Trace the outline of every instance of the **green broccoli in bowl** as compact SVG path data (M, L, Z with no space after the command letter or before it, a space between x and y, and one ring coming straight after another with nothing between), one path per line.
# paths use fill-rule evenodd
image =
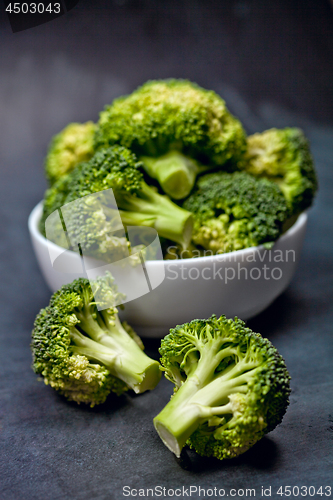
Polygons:
M50 185L54 184L57 180L71 171L77 164L90 159L94 152L94 144L95 124L90 121L83 124L77 123L72 123L68 125L60 132L54 136L50 144L45 161L45 173Z
M189 194L199 173L210 168L235 169L246 148L246 136L241 124L227 109L224 100L214 92L203 89L197 85L185 80L169 79L171 80L149 81L128 96L118 98L100 114L95 139L97 148L117 144L130 148L143 162L143 166L149 176L157 180L162 188L172 199L183 199Z
M194 221L194 227L192 239L194 244L214 253L224 253L264 244L268 249L282 233L283 224L289 216L289 212L285 198L280 188L274 183L266 179L258 179L245 172L228 173L224 172L214 172L203 176L198 179L195 189L183 204L184 208L193 213Z
M248 137L247 142L247 152L243 161L240 162L240 167L247 172L260 178L267 178L277 183L284 194L291 212L295 216L311 206L318 186L316 174L308 142L301 129L293 128L277 129L273 128L262 133L257 133Z
M110 256L114 257L114 251L125 251L127 243L114 235L113 219L119 215L124 226L144 226L154 228L160 236L171 240L186 248L191 239L193 222L191 213L185 210L174 203L165 195L160 194L145 182L140 168L141 164L129 149L117 145L98 151L89 161L77 165L71 173L63 177L46 191L42 218L40 222L40 230L45 236L45 223L50 215L58 209L80 199L80 203L70 205L66 222L67 229L71 234L74 242L80 243L83 254L107 261ZM86 196L96 193L101 193L112 188L117 205L113 210L103 202L103 196L99 196L96 200ZM61 246L64 232L59 222L59 241L55 230L56 239L51 240Z

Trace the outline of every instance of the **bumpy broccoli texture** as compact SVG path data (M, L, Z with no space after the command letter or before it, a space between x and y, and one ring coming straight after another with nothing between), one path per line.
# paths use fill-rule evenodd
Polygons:
M248 137L247 143L248 145L247 151L244 161L240 162L240 166L250 173L258 177L266 177L272 180L278 184L283 192L293 215L298 214L310 206L312 202L317 189L317 180L313 162L309 148L309 144L302 131L296 128L275 129L273 128L262 133L258 133Z
M110 254L114 260L114 253L118 248L122 251L125 247L123 243L114 233L114 219L120 215L122 221L125 226L145 226L155 228L160 236L164 237L176 242L185 247L189 244L192 232L193 222L191 213L173 203L167 196L159 194L154 188L147 185L140 170L141 162L138 162L136 156L126 148L119 146L115 146L98 151L88 162L79 164L71 173L61 179L46 192L43 215L40 224L40 229L45 235L45 221L50 214L62 206L80 198L81 203L72 205L66 219L66 229L72 235L72 239L81 245L82 252L86 255L90 255L107 261ZM102 196L95 199L82 197L95 193L101 192L112 187L119 211L113 210L103 202ZM63 232L59 226L60 239Z
M45 163L45 168L47 179L51 185L63 176L71 171L79 163L90 159L94 152L94 144L95 124L90 121L83 124L77 123L72 123L66 126L61 132L54 136L49 147Z
M197 85L185 80L169 79L171 80L149 81L128 96L118 98L101 113L96 132L96 147L112 145L117 143L129 148L141 158L148 175L157 180L165 192L174 199L181 199L187 196L193 187L197 174L209 167L214 168L225 165L224 169L234 169L237 161L241 158L246 148L246 138L241 123L229 113L223 100L215 92L202 89Z
M186 443L201 456L213 456L219 459L233 458L246 451L266 434L274 429L281 421L289 402L290 378L283 359L275 348L267 339L245 327L245 323L236 318L232 320L223 316L219 318L213 316L207 320L195 320L175 328L163 339L160 350L161 362L167 378L175 384L175 392L170 401L154 420L155 427L165 445L179 457L183 447Z
M40 311L36 318L32 335L33 370L44 377L44 381L71 401L86 403L92 406L103 403L111 391L119 395L131 388L138 394L154 388L160 380L159 363L146 355L142 350L142 342L129 326L120 322L115 305L119 295L111 277L108 273L102 278L98 278L91 286L88 280L81 278L63 287L53 295L48 306ZM107 308L99 311L96 305ZM96 304L96 293L100 299Z
M245 172L228 173L224 172L216 172L200 177L193 192L183 203L183 207L193 213L195 220L192 239L195 244L214 253L223 253L263 244L269 248L282 232L282 227L289 214L287 203L281 190L275 183L265 179L257 179L253 176Z

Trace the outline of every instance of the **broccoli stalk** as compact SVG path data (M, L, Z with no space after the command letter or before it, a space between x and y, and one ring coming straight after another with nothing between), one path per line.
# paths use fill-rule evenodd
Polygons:
M85 309L75 313L79 321L78 326L84 331L84 335L73 325L70 329L70 337L73 344L71 350L73 354L85 356L90 360L98 363L106 367L112 375L120 379L133 390L137 393L141 393L154 388L158 374L159 367L157 362L149 358L133 340L122 326L122 325L117 315L115 319L111 320L107 311L101 311L96 319L91 314L89 304L83 308Z
M117 291L110 273L90 284L87 279L80 278L63 287L51 297L49 306L41 310L36 318L32 335L33 368L35 372L42 375L46 384L49 384L70 400L87 403L93 406L104 402L111 391L119 395L130 388L138 393L153 389L159 381L160 377L159 363L144 354L142 342L128 325L121 325L115 305L123 297ZM98 310L98 306L103 310Z
M155 426L167 447L179 457L182 448L193 433L199 426L202 420L206 420L218 416L232 416L237 408L233 403L233 394L246 392L247 384L255 374L254 365L243 359L234 366L231 370L214 377L214 372L216 368L216 362L220 362L222 356L230 356L231 351L225 348L219 356L208 346L200 351L202 356L199 361L194 375L188 377L186 383L182 385L172 398L170 402L155 420Z
M214 456L220 459L234 457L245 451L280 422L288 404L289 386L289 375L282 359L270 342L246 328L241 320L228 320L223 316L218 319L213 315L209 320L195 320L188 324L178 326L163 340L160 351L162 355L161 362L166 373L166 377L175 384L175 393L167 405L154 420L155 427L165 445L179 457L182 449L186 443L203 456Z
M120 192L116 192L115 195L121 219L125 225L139 225L143 226L154 227L160 236L181 244L183 248L187 248L190 243L192 234L193 222L192 216L189 212L173 203L167 196L161 195L143 181L142 180L139 196L133 196Z
M183 199L189 194L195 183L196 178L198 174L208 169L209 167L200 166L198 162L184 155L180 151L172 150L164 155L158 157L146 156L142 156L141 159L145 170L149 176L157 180L165 193L176 199Z

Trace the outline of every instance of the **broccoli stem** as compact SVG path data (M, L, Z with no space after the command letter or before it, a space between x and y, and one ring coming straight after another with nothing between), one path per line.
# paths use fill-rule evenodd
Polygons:
M193 374L189 375L185 382L172 397L170 401L154 420L154 425L163 442L178 458L186 442L193 433L207 418L219 415L233 415L232 407L229 402L229 395L236 393L243 393L247 391L247 383L252 377L259 365L243 358L222 372L214 373L221 356L210 356L201 352L202 355Z
M144 168L149 176L157 180L164 192L174 199L182 199L189 195L195 183L196 177L199 172L203 171L206 167L200 167L196 161L184 155L180 152L175 150L171 150L167 154L157 157L144 156L140 158L143 163Z
M73 353L86 356L87 358L105 366L110 372L110 373L123 381L132 389L137 393L141 393L147 390L154 388L156 384L156 380L159 376L159 363L149 358L140 348L122 327L118 317L113 324L104 320L105 327L101 327L97 320L94 320L90 314L85 311L86 314L82 313L77 314L80 323L78 325L89 337L80 332L76 327L71 327L71 340L72 344L70 348ZM103 319L108 315L103 310Z
M126 225L140 225L150 227L154 227L160 236L176 242L180 244L186 249L189 245L191 240L193 225L193 219L191 213L176 205L168 197L159 194L144 182L142 182L142 188L137 196L114 192L122 221Z

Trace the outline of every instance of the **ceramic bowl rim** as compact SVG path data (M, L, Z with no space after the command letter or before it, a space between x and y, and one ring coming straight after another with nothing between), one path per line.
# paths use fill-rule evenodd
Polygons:
M259 252L265 249L264 245L259 245L227 253L190 258L167 260L156 260L149 261L149 265L161 265L160 263L166 266L171 265L185 265L191 263L223 262L225 260L236 260L238 256L244 258L254 252ZM50 245L59 253L61 247L52 242L51 242L40 233L38 226L41 215L43 201L40 201L32 210L28 219L28 224L29 230L32 236L37 239L40 244L44 247ZM275 241L275 245L278 241L282 241L291 237L302 227L307 220L307 212L305 211L300 214L292 226ZM67 251L72 254L77 255L74 251Z

